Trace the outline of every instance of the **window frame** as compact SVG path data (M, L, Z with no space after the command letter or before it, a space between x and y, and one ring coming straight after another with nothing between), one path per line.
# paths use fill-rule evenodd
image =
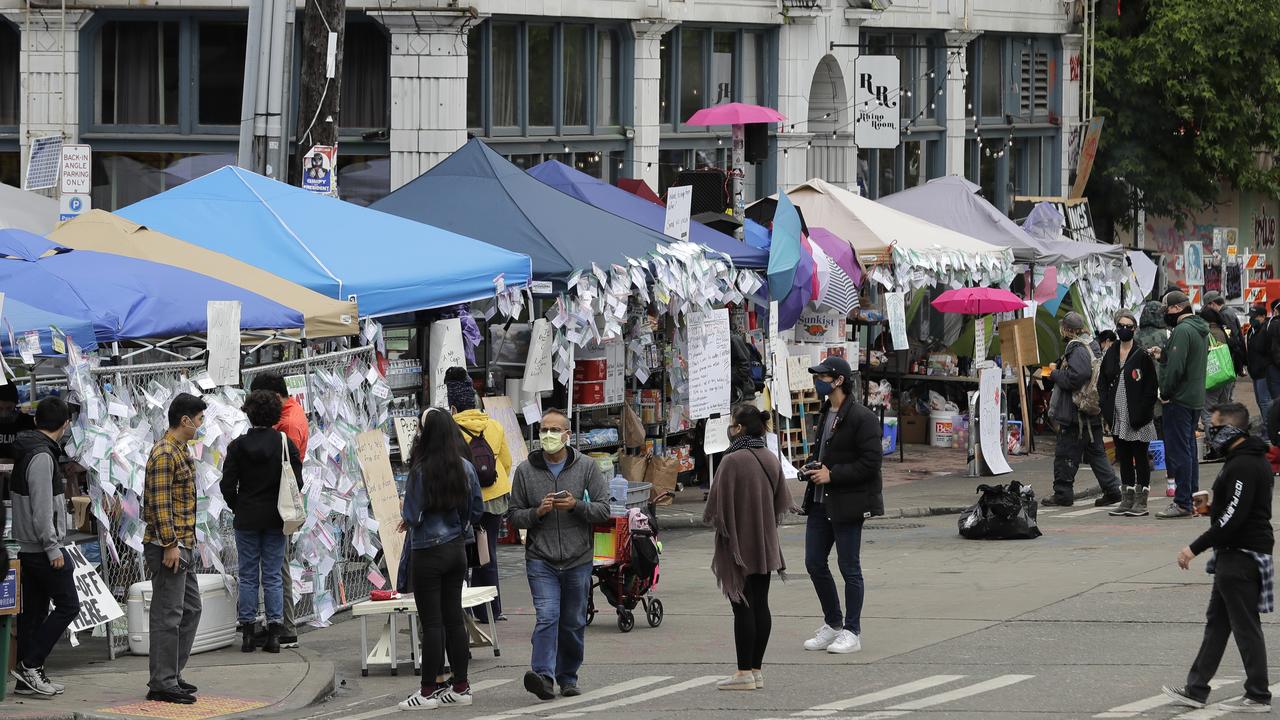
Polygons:
M0 124L0 150L4 150L4 143L9 135L13 137L15 151L17 147L17 140L20 130L23 107L21 85L21 57L23 37L23 32L21 27L4 16L0 16L0 28L6 28L12 31L18 42L18 63L15 68L18 92L17 105L17 124L9 125Z
M339 145L342 146L345 138L350 138L350 142L365 142L362 137L366 132L385 131L389 134L391 127L391 100L393 94L391 90L391 34L384 25L362 12L349 11L346 18L346 29L356 24L373 28L379 33L385 43L387 54L387 94L384 115L385 124L371 127L339 125ZM290 87L296 97L301 71L300 50L301 36L300 29L295 38L295 49L294 56L297 69ZM292 129L290 134L296 133L296 121L290 125ZM365 155L378 153L359 153ZM297 102L291 102L295 107Z
M746 35L755 34L758 40L756 53L760 66L758 76L763 85L761 103L767 105L776 104L777 90L776 56L777 40L773 28L752 26L729 26L710 23L682 23L666 33L660 42L667 43L670 53L670 82L665 89L668 97L662 97L663 83L659 77L660 126L662 134L685 133L706 133L725 134L729 132L728 126L705 127L688 125L681 119L684 115L681 99L682 91L681 83L683 59L683 30L688 29L705 33L702 44L704 63L702 75L703 87L709 92L715 86L714 69L715 33L733 33L735 46L732 73L732 94L729 102L743 102L743 91Z

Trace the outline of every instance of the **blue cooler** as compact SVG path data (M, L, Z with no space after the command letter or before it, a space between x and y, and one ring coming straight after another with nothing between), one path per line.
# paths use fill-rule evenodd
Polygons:
M898 438L898 419L895 417L885 417L882 428L882 455L889 455L896 451Z
M1165 449L1163 441L1156 440L1149 443L1148 455L1149 455L1151 470L1166 471Z

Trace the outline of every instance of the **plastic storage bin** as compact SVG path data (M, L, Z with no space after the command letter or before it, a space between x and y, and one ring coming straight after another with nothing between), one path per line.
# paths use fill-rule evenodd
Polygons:
M236 598L225 589L222 574L197 574L202 603L202 611L191 654L214 650L231 645L235 642L237 625ZM152 592L152 582L146 581L130 585L127 598L127 615L130 652L136 655L148 655L150 643L149 632L149 614Z

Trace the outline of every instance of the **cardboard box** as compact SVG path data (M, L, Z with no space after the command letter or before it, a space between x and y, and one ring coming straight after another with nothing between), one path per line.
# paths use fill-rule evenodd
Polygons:
M917 415L906 415L899 418L899 441L908 444L928 444L928 431L929 417Z
M83 532L90 532L89 525L89 516L88 512L91 502L90 498L86 496L74 496L69 499L73 508L74 522L74 526L79 530Z

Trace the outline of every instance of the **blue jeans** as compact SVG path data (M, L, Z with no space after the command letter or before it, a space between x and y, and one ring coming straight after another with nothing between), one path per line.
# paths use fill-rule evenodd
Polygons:
M1265 378L1253 378L1253 384L1256 401L1259 409L1259 413L1260 423L1259 422L1260 436L1264 439L1268 439L1270 428L1268 427L1269 409L1273 398L1270 391L1270 385L1267 379Z
M809 510L806 527L805 565L821 605L826 625L835 629L846 629L861 636L860 620L864 599L864 582L860 565L861 523L832 523L828 517L823 504L815 502ZM836 549L839 570L845 582L845 607L843 614L837 588L829 567L829 557L833 544Z
M256 621L259 595L259 574L261 574L261 588L268 623L283 623L283 586L282 573L286 539L281 530L237 530L235 534L238 563L239 592L237 611L238 621L244 626Z
M588 600L591 589L592 564L588 563L571 569L560 570L539 559L529 558L526 562L526 570L536 614L536 625L531 637L532 645L531 669L541 676L554 678L561 688L578 685L578 672L584 660Z
M1186 510L1192 510L1192 494L1199 489L1198 480L1199 460L1196 449L1195 428L1198 415L1198 411L1173 401L1163 406L1166 464L1168 472L1175 480L1176 490L1174 503Z

